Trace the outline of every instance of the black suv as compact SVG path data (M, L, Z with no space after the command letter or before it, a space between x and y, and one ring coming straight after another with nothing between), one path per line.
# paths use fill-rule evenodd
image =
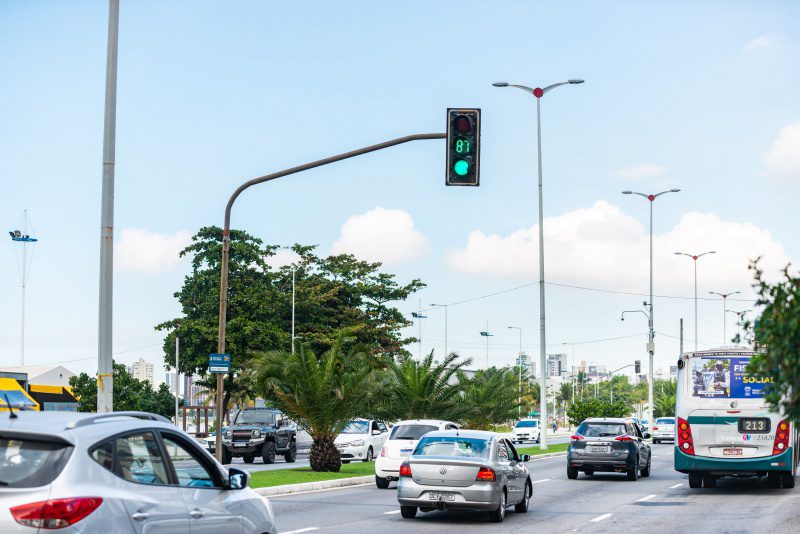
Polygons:
M642 432L639 426L632 419L616 418L587 418L577 429L571 440L567 455L567 475L569 479L576 479L580 470L591 477L595 471L616 472L626 472L628 480L636 481L640 473L642 477L649 477L651 464L651 448L645 440L650 438L650 434Z
M250 408L239 412L232 423L223 433L222 446L222 464L230 464L232 457L242 457L245 463L253 463L256 456L260 456L265 464L272 464L278 454L283 455L287 464L295 461L297 452L296 443L296 428L286 419L281 411L273 408Z

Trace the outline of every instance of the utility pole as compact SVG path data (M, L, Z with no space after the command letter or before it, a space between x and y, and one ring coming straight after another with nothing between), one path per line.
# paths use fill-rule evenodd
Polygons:
M422 320L428 317L422 314L421 297L418 302L418 312L412 312L412 317L418 320L418 360L421 361L422 359Z
M681 318L680 321L680 354L682 355L684 351L684 335L683 322L683 318Z
M179 399L178 395L180 370L179 369L179 360L180 346L179 339L176 335L175 342L175 355L176 353L175 362L175 423L178 427L179 415Z
M508 326L507 329L515 329L519 331L519 350L517 359L518 373L518 419L521 419L522 395L522 389L521 385L522 379L522 367L523 363L522 352L522 328L515 326Z
M113 362L112 357L113 313L113 247L114 199L115 143L118 42L119 14L119 0L109 0L109 14L104 122L104 139L103 143L101 229L98 338L98 359L97 384L98 390L97 413L113 412Z
M296 269L293 265L292 270L292 299L291 322L291 353L294 354L295 352L295 338L296 340L295 331L295 293L296 273Z

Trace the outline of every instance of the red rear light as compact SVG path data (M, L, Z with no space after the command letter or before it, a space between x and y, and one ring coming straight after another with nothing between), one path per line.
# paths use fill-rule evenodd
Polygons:
M476 481L495 481L496 479L495 471L493 469L485 467L481 467L478 472L476 477Z
M627 435L623 435L615 437L615 441L628 442L632 441L633 438L631 436Z
M405 463L402 463L399 469L399 476L402 477L412 477L411 469L409 464L407 462L403 462Z
M45 529L57 529L66 527L76 523L89 515L102 504L103 499L99 497L83 497L77 498L57 499L16 506L9 510L17 523L26 526Z
M677 432L678 444L679 449L686 454L693 455L695 454L694 449L691 428L688 422L681 418L677 418L678 430Z
M577 434L572 435L571 438L572 441L579 441L585 439L582 435L575 433Z
M789 444L789 438L790 424L788 419L787 419L780 422L777 427L773 448L773 455L777 455L787 451Z
M658 430L658 426L654 426L653 428L654 432L656 430Z
M386 447L384 445L381 450L379 455L382 457L386 457L387 453Z

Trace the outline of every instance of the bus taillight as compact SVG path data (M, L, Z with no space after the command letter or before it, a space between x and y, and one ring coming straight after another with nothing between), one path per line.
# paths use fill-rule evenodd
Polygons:
M790 424L788 419L785 419L778 424L776 430L773 448L773 455L777 455L783 453L788 449L789 443Z
M687 454L691 455L695 454L692 437L691 428L688 422L681 418L677 418L678 427L677 430L677 436L678 446L681 451Z

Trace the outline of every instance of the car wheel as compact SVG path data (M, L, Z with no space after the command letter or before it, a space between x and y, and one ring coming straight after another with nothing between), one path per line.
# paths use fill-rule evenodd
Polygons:
M493 511L489 512L489 517L492 522L503 522L505 515L507 500L506 492L505 487L501 493L501 497L499 505L497 509Z
M254 462L255 456L254 454L245 454L247 455L243 455L243 461L248 464L252 464Z
M689 483L689 488L702 488L702 475L698 473L689 473L688 477Z
M783 488L790 489L795 487L795 473L791 472L784 472L781 476L781 480Z
M519 503L515 505L515 512L520 513L526 513L528 510L530 498L532 494L532 486L529 480L525 483L524 496L523 500Z
M659 440L654 438L653 441L654 444L659 444L660 442Z
M390 480L386 478L381 477L377 475L375 475L375 480L376 486L380 489L388 489L390 484Z
M638 468L639 461L638 456L634 462L633 467L627 470L627 479L630 481L634 481L638 480L639 469Z
M568 479L577 479L578 475L578 470L577 468L568 466L567 469L567 475Z
M640 473L642 477L649 477L650 475L651 465L651 461L649 458L646 467L641 470Z
M776 488L780 487L781 478L781 474L777 472L769 472L767 476L768 480L768 484L770 488Z
M289 450L284 454L284 458L286 463L293 463L296 461L297 451L296 441L291 441L289 446Z
M373 451L372 447L370 446L368 449L367 454L363 462L371 462L373 459L374 454Z
M702 478L703 486L706 488L711 489L716 487L717 479L717 478L711 475L704 475Z
M263 446L262 451L262 459L265 464L270 464L274 463L276 457L276 453L275 444L273 441L266 441Z
M401 506L400 509L402 517L408 519L412 519L417 515L418 508L414 506Z
M221 459L221 463L224 465L230 464L232 460L232 456L224 447L222 450Z

